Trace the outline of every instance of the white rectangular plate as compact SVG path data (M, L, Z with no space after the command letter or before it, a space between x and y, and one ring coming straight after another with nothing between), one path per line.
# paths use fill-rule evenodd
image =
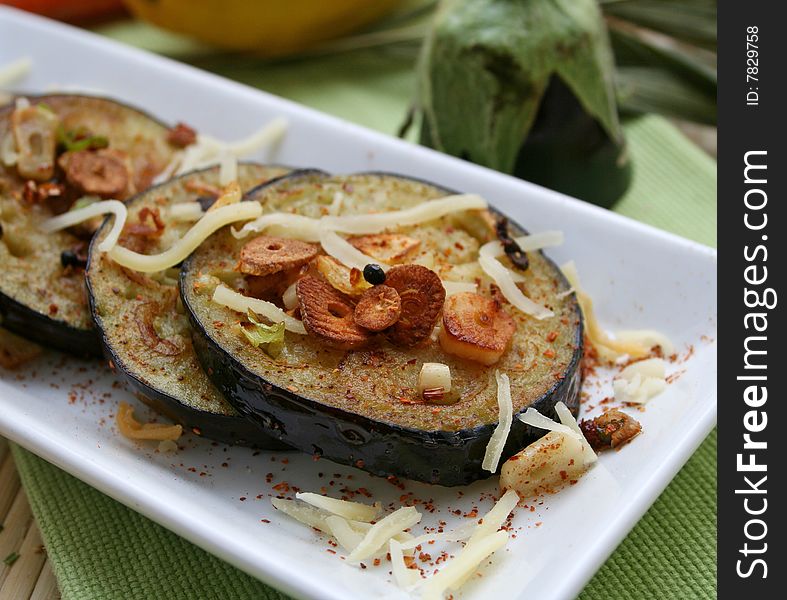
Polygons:
M224 140L241 138L276 116L285 115L291 125L285 141L269 159L285 164L323 168L335 172L387 170L424 178L458 190L479 193L530 230L563 229L567 244L551 253L558 262L574 259L609 328L656 328L668 334L687 357L672 369L686 371L640 414L645 433L622 451L607 453L579 484L534 503L534 511L519 509L513 522L517 535L477 580L462 591L461 598L534 597L546 600L574 597L687 460L716 422L716 256L713 250L538 187L336 119L230 81L48 21L0 7L0 66L25 55L34 59L33 70L18 88L38 92L56 85L106 92L172 122L181 120ZM465 522L452 511L487 510L497 489L492 480L457 490L407 483L405 491L358 471L293 453L257 454L243 448L224 448L190 436L176 455L162 455L121 438L111 421L118 399L132 400L128 393L112 387L112 374L92 364L49 355L20 377L0 371L0 433L191 541L253 575L297 597L330 599L404 597L392 582L388 566L360 570L328 551L327 539L273 511L268 498L277 493L272 486L283 481L308 491L367 488L375 498L399 507L399 496L408 492L437 506L435 513L424 512L424 525ZM607 383L589 387L594 405L609 392Z

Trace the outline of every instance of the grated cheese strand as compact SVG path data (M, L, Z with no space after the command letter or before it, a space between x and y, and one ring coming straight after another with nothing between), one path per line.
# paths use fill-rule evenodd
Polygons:
M446 293L446 297L449 297L453 295L466 292L470 292L474 293L477 292L478 286L476 283L451 281L441 280Z
M325 252L343 264L352 269L353 268L363 271L364 267L371 263L376 263L385 271L389 270L390 266L377 259L368 256L363 253L332 231L321 226L319 232L319 240L322 247Z
M468 542L468 546L497 532L517 505L519 501L519 496L514 490L508 489L490 510L481 518L480 522L475 529Z
M493 433L487 446L482 464L483 469L493 473L496 472L513 420L513 411L510 384L510 381L507 375L496 371L495 376L497 384L497 397L499 409L499 421Z
M180 202L169 207L168 211L171 219L178 222L191 221L198 221L204 214L201 204L198 202Z
M352 528L346 519L337 515L331 515L325 518L325 522L331 534L344 549L348 552L352 552L360 543L365 536Z
M233 233L239 240L254 232L260 232L274 225L287 226L302 235L309 236L298 238L307 241L319 241L319 227L336 232L359 235L379 233L385 229L413 225L433 220L455 212L484 209L489 206L481 196L470 194L448 196L425 202L407 209L373 214L346 216L325 216L318 220L286 213L271 213L245 225L241 230Z
M540 250L546 248L559 246L564 243L564 235L562 231L554 230L550 230L518 237L513 239L522 251L529 252ZM488 255L492 257L500 256L505 254L503 246L499 240L488 243Z
M633 332L621 332L624 334L618 339L612 339L600 325L595 314L592 298L581 286L577 269L573 260L560 267L562 271L570 283L575 292L583 314L586 333L603 360L612 361L624 355L634 358L642 358L650 354L651 348L655 345L661 346L663 351L668 353L673 347L667 338L657 332L645 331L641 332L641 337L635 336Z
M278 510L290 517L310 527L312 527L327 534L332 535L330 528L326 522L328 515L322 511L304 503L293 500L275 498L271 498L272 505Z
M274 304L260 299L245 296L235 291L223 284L219 284L215 290L211 301L245 315L250 310L274 323L284 322L286 331L304 335L308 334L302 322L290 316Z
M504 531L499 531L481 539L476 543L466 546L454 559L447 562L440 568L439 572L429 579L424 588L421 600L442 600L445 592L450 589L456 589L476 572L481 562L501 548L505 546L508 540L508 533Z
M371 506L361 503L343 500L309 492L296 493L296 498L316 507L343 518L363 522L369 522L378 517L382 510L380 503Z
M479 255L479 264L486 274L493 279L506 299L514 306L522 312L539 320L553 317L554 313L545 307L540 305L529 298L517 287L515 282L512 277L512 272L496 259L485 255Z
M117 200L106 200L91 204L80 209L70 211L44 221L41 225L41 229L47 233L58 231L98 216L110 214L115 215L114 223L109 233L97 247L100 252L110 251L115 246L127 219L127 210L125 205ZM155 271L164 270L160 268Z
M412 588L420 582L420 576L418 570L408 568L404 560L403 545L393 538L389 542L389 551L393 574L398 586L403 589L408 590Z
M582 434L575 431L570 427L556 422L537 411L536 409L529 407L525 413L518 415L519 420L528 425L538 428L550 431L555 431L574 438L580 441Z
M201 243L216 231L229 224L239 221L247 220L259 215L262 209L258 202L240 202L224 206L206 214L198 221L170 248L160 254L152 255L146 255L135 252L124 247L112 244L113 248L109 252L112 259L121 266L144 273L150 273L164 270L178 264L188 257Z
M336 217L324 217L322 221L326 227L334 231L350 234L372 234L381 232L388 228L410 226L437 219L452 213L470 210L479 210L488 208L488 203L481 196L474 194L449 195L438 199L427 201L407 209L373 214Z
M583 455L585 458L585 467L597 461L597 455L588 442L581 430L576 420L566 405L562 402L558 402L555 406L556 412L562 424L565 425L578 434L583 447Z
M372 526L366 534L360 544L346 558L353 563L371 557L395 535L417 524L423 516L413 507L403 507L388 515Z

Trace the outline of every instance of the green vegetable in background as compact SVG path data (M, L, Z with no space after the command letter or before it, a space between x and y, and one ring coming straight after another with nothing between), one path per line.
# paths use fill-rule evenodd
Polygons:
M424 43L419 68L417 108L421 116L421 143L506 173L526 172L528 179L605 204L620 195L628 182L629 172L615 100L614 63L606 28L596 0L447 0L439 4L431 32ZM602 167L603 179L581 189L567 185L588 180L588 171Z
M614 65L608 39L598 6L594 0L449 0L439 7L433 29L425 44L419 71L419 104L423 118L422 135L434 147L498 170L512 172L521 144L533 125L541 102L553 77L559 77L577 98L584 109L600 123L611 139L623 143L615 105L613 81Z

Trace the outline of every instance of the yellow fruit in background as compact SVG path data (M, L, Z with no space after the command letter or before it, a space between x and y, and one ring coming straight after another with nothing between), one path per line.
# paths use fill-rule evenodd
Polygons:
M280 56L294 53L349 33L380 18L402 1L399 0L147 0L125 0L128 7L137 17L166 29L193 36L199 40L222 47L243 50L254 50L268 56Z

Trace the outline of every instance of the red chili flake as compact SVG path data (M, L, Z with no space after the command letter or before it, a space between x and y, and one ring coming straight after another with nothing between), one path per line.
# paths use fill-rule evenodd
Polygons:
M244 502L242 501L246 501L247 498L244 496L245 497L241 497L240 496L239 501Z
M554 358L556 355L555 351L553 349L549 348L550 349L545 350L543 354L545 357L550 358Z
M368 567L363 563L359 563L361 569L364 570Z
M568 475L566 471L562 470L559 473L561 477L562 480L566 480L568 477Z
M381 563L381 559L377 558L376 557L373 561L373 565L375 566L379 566Z
M326 549L326 551L332 554L336 554L336 551L332 549Z
M290 490L290 485L286 482L280 482L280 483L274 486L273 487L274 490L279 491L286 492Z
M558 332L554 331L552 331L547 334L546 338L548 342L553 342L558 336Z
M363 468L365 463L364 460L360 459L357 459L354 464L357 468L361 469Z
M261 519L261 522L266 523L270 523L270 520L266 519Z

